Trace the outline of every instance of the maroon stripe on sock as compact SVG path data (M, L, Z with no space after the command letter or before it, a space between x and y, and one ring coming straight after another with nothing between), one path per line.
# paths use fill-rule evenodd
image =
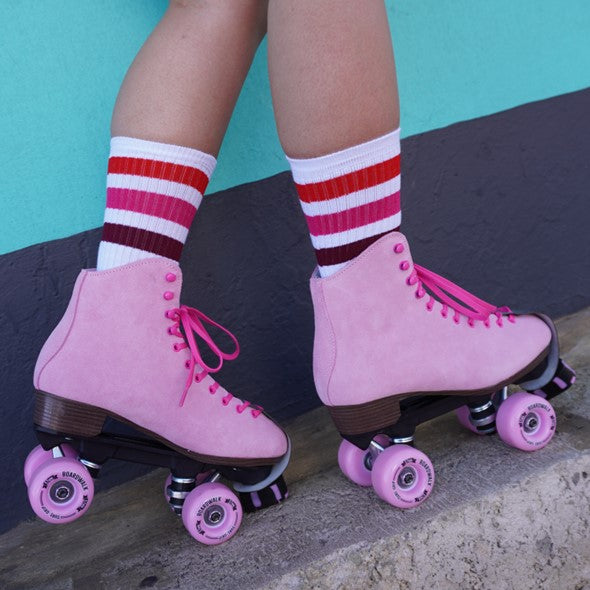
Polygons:
M400 174L400 154L383 162L328 180L315 183L303 184L296 184L297 191L300 199L305 202L315 202L328 200L381 184L396 177Z
M103 227L102 241L105 241L127 246L149 252L178 261L182 252L183 244L174 239L155 232L117 224L105 223Z
M209 180L206 174L198 168L177 164L155 160L127 157L110 157L108 164L108 173L134 175L171 181L191 186L203 194L207 186Z
M373 243L397 228L385 232L347 244L340 246L315 250L317 261L319 266L325 266L343 263L353 259L360 254Z

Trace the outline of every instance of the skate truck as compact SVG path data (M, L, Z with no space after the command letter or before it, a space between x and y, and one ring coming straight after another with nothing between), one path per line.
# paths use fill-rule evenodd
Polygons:
M44 521L55 524L70 523L86 513L94 497L94 482L106 461L113 459L169 469L170 473L164 484L164 497L171 510L181 517L188 532L199 542L211 546L231 539L240 527L243 511L255 511L279 503L289 495L282 475L290 458L290 442L284 431L258 407L231 395L212 378L226 360L235 359L240 349L234 335L201 312L178 302L181 278L179 266L155 257L106 271L83 270L78 278L68 310L42 349L35 371L34 429L39 443L28 455L23 468L31 509ZM220 329L236 344L231 354L216 345L205 327ZM197 342L206 343L217 360L210 365L202 358ZM233 490L221 482L222 478L233 485ZM132 430L121 433L121 425Z

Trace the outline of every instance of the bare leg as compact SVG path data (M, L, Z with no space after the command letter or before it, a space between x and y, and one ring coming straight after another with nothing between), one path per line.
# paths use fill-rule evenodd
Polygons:
M112 123L112 135L133 137L194 148L215 156L218 152L238 96L256 50L266 31L267 2L263 0L172 0L166 14L143 46L130 68L123 83L115 106Z
M389 132L399 127L399 103L394 58L386 11L382 0L369 0L361 2L342 0L271 0L268 15L268 38L269 70L273 101L280 140L287 155L293 158L311 158L340 150L361 143Z
M113 114L111 147L107 181L107 205L97 264L100 271L158 255L178 262L193 219L214 169L217 155L238 96L256 50L266 31L267 3L263 0L172 0L166 13L133 62L122 85Z

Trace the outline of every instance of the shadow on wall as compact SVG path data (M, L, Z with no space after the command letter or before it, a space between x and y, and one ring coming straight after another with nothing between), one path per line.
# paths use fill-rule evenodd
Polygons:
M409 138L402 142L403 229L411 239L415 259L486 299L518 309L535 309L559 316L590 304L590 279L587 260L588 178L586 156L590 151L590 122L586 116L590 89ZM288 172L206 197L182 257L185 279L183 302L198 308L232 330L241 342L241 357L224 367L222 381L229 390L262 406L282 421L318 406L311 371L313 317L307 281L315 263L304 220ZM21 474L23 460L35 443L31 425L33 368L39 349L64 312L79 268L94 266L100 233L98 229L0 256L0 317L1 377L3 399L0 435L0 470L7 475L0 505L2 531L31 515ZM142 470L109 461L102 477L102 487L130 478Z

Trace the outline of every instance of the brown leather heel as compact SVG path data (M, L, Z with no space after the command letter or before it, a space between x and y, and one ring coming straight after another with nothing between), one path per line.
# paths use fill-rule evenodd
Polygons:
M107 415L105 411L90 405L63 398L37 390L35 396L33 420L36 425L60 433L84 437L91 437L100 434Z
M343 406L328 406L328 409L338 431L343 435L353 435L362 434L391 426L397 422L401 414L399 401L405 396L389 397L357 405Z

